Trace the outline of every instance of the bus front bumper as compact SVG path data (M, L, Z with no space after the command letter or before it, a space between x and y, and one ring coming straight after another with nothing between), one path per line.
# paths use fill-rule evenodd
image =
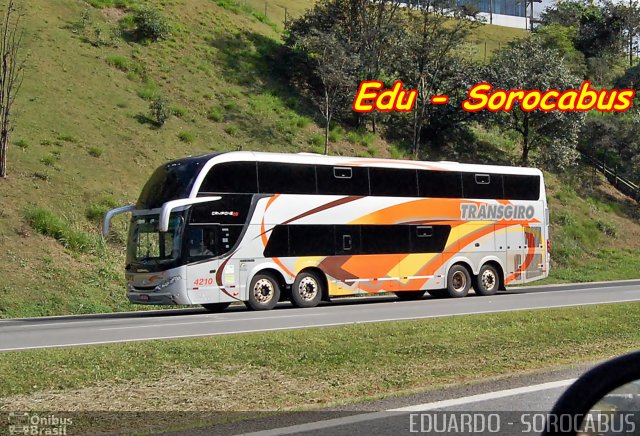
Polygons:
M151 285L152 277L145 275L131 275L127 277L127 296L130 302L134 304L163 305L188 305L192 304L187 294L185 279L180 275L165 274L161 277L156 276L159 280Z

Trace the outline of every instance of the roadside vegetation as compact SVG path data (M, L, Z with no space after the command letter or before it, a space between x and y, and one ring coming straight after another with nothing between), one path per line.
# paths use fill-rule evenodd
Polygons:
M313 4L325 2L283 0L278 2L258 0L190 0L188 8L183 1L95 0L73 2L55 0L30 4L22 21L25 32L24 49L30 53L15 106L15 129L11 134L8 152L8 178L0 180L0 318L145 309L127 304L123 275L126 218L117 217L110 240L103 241L99 234L101 216L108 208L132 202L155 167L173 158L216 151L245 150L324 153L366 157L415 158L428 159L486 163L521 164L522 137L492 121L460 119L455 134L436 141L434 132L445 131L458 115L426 112L420 135L412 135L416 127L411 120L381 117L366 116L359 121L337 110L327 135L324 118L315 103L318 83L303 83L288 62L293 54L303 56L306 52L294 50L296 33L302 38L312 29L297 22ZM586 170L569 165L562 175L548 174L552 217L553 281L586 281L636 277L640 244L637 206ZM442 35L455 43L456 50L446 54L450 66L490 65L494 52L511 49L508 42L528 37L526 31L472 23L461 14L463 37L449 35L446 25ZM598 115L584 125L616 124L599 136L596 126L589 137L630 166L634 161L620 144L634 144L638 136L629 131L629 141L618 141L617 131L636 128L629 118ZM575 65L569 68L571 75L586 74L571 33L563 43ZM540 164L541 151L556 145L543 142L529 156L532 165ZM552 34L539 50L559 48L559 36ZM428 22L431 30L450 19L439 16ZM336 16L325 17L321 10L314 15L335 24ZM392 72L381 69L385 82L394 80ZM433 54L424 48L424 61L434 61ZM418 34L406 43L419 44Z
M165 429L194 423L199 415L189 412L217 412L247 411L245 419L260 411L308 410L390 396L439 389L447 385L469 383L489 378L591 362L638 348L640 344L640 303L630 303L439 318L424 320L382 323L181 340L167 340L0 353L0 410L31 410L102 411L107 410L154 411L147 420L144 414L121 415L110 424L107 418L99 422L101 432L113 424L120 432L141 431L147 426ZM241 419L243 414L212 414L207 419Z

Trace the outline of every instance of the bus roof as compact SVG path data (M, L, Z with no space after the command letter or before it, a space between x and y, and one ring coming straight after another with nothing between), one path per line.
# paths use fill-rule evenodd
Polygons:
M530 167L504 166L476 164L468 164L453 162L449 162L402 160L375 158L366 158L339 156L328 156L311 153L273 153L267 152L233 151L233 152L210 154L210 160L205 167L209 168L217 163L237 161L280 162L285 163L356 166L371 167L384 167L412 169L427 169L445 171L478 172L493 172L507 174L543 175L539 169Z

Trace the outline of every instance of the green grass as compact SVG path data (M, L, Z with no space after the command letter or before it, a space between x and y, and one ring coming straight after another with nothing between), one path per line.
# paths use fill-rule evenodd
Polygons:
M438 389L442 386L560 366L591 362L638 348L640 344L640 303L619 304L440 318L434 319L238 335L182 340L139 342L57 349L44 349L0 354L0 395L4 400L4 408L12 410L61 410L70 401L81 410L87 407L115 410L197 410L201 411L274 410L317 408L412 392ZM141 404L138 395L145 395Z

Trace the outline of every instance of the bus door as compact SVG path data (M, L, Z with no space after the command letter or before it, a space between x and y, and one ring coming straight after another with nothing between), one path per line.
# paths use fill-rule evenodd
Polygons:
M188 256L187 277L187 288L188 294L193 304L215 303L220 301L216 278L217 273L220 263L216 256L220 251L220 245L222 241L223 226L219 224L195 225L191 224L186 231Z
M511 285L524 283L525 274L521 270L522 267L525 260L526 250L526 241L523 226L519 224L517 225L511 226L506 229L506 266L507 270L505 274L505 284Z
M537 226L526 227L524 228L525 240L525 247L526 251L525 255L527 263L525 274L525 279L527 281L542 277L545 273L546 267L545 253L546 249L543 244L542 225L535 225Z

